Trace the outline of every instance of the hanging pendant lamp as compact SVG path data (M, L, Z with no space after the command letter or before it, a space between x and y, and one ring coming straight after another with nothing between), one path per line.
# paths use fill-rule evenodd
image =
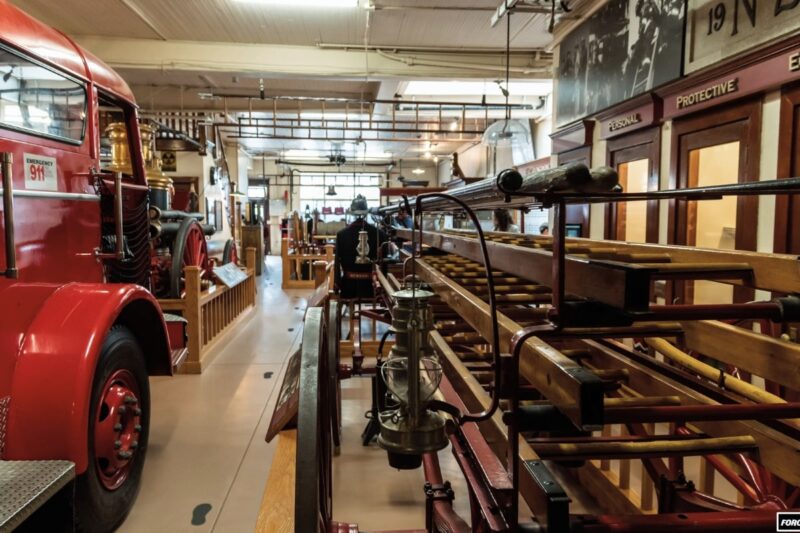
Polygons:
M506 13L507 19L506 51L506 65L505 88L499 86L505 98L505 118L494 123L486 129L482 137L482 144L496 148L504 148L524 146L530 144L530 137L528 130L523 123L519 120L511 118L511 110L509 106L510 70L511 13L511 12Z

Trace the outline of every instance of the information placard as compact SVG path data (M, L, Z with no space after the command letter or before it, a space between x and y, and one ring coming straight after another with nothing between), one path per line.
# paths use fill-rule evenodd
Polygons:
M215 277L224 285L228 288L232 288L247 279L247 274L233 263L229 263L220 267L215 267L213 270Z

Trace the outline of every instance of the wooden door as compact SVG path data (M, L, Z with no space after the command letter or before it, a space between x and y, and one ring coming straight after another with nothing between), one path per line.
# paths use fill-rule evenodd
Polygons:
M620 183L624 192L635 192L654 191L659 189L660 143L660 128L656 127L609 141L607 145L607 165L616 169L620 177ZM610 204L606 211L606 224L605 235L607 239L654 243L658 242L658 221L659 205L657 200L648 201Z
M760 98L677 122L673 125L673 160L671 181L679 188L728 183L741 183L758 180L760 145L761 103ZM671 201L670 222L670 242L683 245L748 250L756 250L758 198L753 196L725 197L720 200L689 201L679 200ZM747 301L753 298L752 290L737 288L731 289L721 284L709 282L676 284L673 297L680 303L724 303L730 301ZM722 299L714 302L707 301L712 298ZM696 295L695 287L702 291Z

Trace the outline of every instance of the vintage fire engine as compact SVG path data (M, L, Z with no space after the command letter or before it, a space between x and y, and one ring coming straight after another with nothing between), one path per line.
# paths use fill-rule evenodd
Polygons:
M150 407L148 376L172 374L174 356L183 351L182 322L166 321L150 290L151 252L148 187L135 99L127 84L107 66L60 33L0 0L0 154L2 158L3 211L0 252L0 296L4 311L0 326L0 460L66 459L76 464L76 519L81 531L105 532L113 529L125 518L136 496L147 450ZM112 106L122 118L129 164L127 169L101 169L99 109Z

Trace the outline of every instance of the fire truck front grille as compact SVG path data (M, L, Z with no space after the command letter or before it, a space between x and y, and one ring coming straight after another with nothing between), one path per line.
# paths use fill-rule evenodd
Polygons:
M8 396L6 397L0 398L0 460L4 457L6 438L6 434L8 415L9 407L11 398Z

